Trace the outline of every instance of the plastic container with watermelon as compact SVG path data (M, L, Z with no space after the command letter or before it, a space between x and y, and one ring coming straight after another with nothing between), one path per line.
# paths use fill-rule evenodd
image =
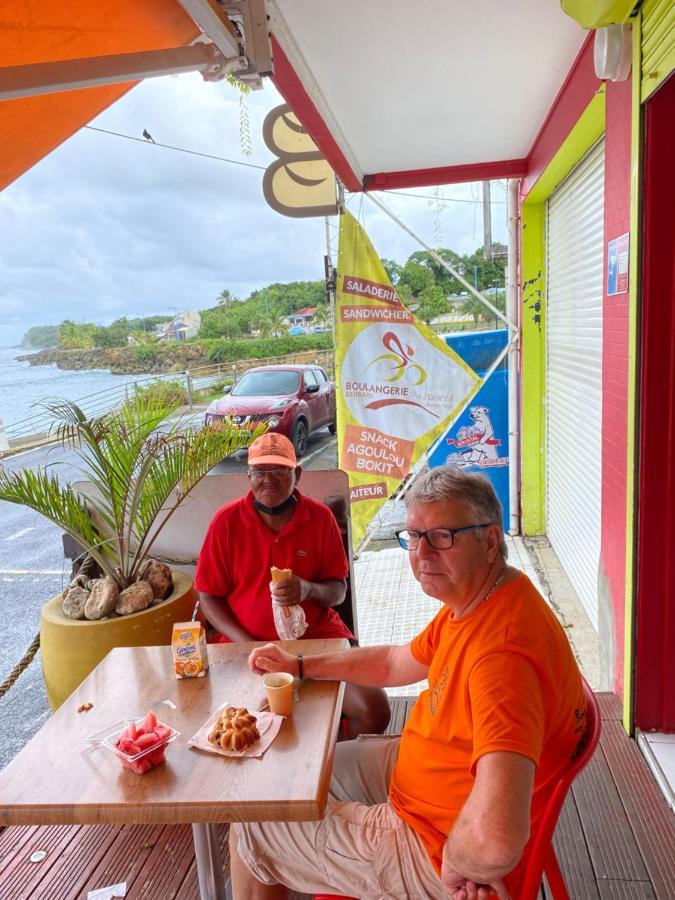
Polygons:
M115 754L123 765L138 774L145 774L165 762L165 752L168 745L180 735L178 731L158 720L154 712L150 711L145 716L119 723L108 731L101 743Z

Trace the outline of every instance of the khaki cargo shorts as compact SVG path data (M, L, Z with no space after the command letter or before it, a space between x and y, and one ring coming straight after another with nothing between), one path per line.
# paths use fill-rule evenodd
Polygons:
M266 884L281 884L303 893L335 893L368 900L448 900L448 896L418 836L394 811L388 801L389 780L398 755L399 737L367 736L337 745L334 768L325 816L322 821L241 823L232 826L236 831L240 856L257 880Z

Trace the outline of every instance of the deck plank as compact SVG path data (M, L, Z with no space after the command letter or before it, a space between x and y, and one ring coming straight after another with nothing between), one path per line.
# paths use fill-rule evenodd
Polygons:
M622 703L612 694L598 694L604 727L600 747L590 764L575 783L561 815L554 842L571 900L668 900L675 897L675 821L636 744L627 737L621 725ZM129 900L198 900L199 894L190 826L96 826L9 827L0 833L0 900L81 900L89 889L127 880ZM417 697L397 697L391 701L392 715L388 733L400 733ZM228 826L221 826L218 831L224 870L229 871ZM43 864L28 863L31 852L43 848L49 853Z
M675 817L658 787L636 743L627 738L620 723L605 722L601 739L601 747L606 757L645 865L649 880L653 885L658 898L675 898Z
M160 836L164 826L158 825L124 825L117 828L114 840L104 858L94 867L89 867L89 874L81 889L81 896L85 896L88 891L105 886L127 881L128 894ZM102 826L82 826L83 831L90 829L97 829Z
M623 709L620 698L617 695L610 692L596 692L595 696L599 704L602 721L611 720L621 721L623 713Z
M5 900L28 900L28 898L47 897L52 900L77 896L78 886L87 876L97 859L102 859L108 852L118 830L113 826L96 826L97 835L85 832L81 826L62 825L37 827L24 830L31 832L18 858L9 867L4 864L4 848L0 845L3 863L0 879L0 896ZM37 850L46 850L47 856L43 862L35 864L29 861L30 854ZM25 829L7 829L1 836L3 840L7 832L20 832Z
M563 807L554 836L554 849L564 876L569 895L577 900L599 900L600 896L596 883L594 870L582 827L578 809L572 793L570 792Z
M600 887L602 900L659 900L652 887L648 882L624 882L608 881L601 883ZM661 900L668 900L664 896Z
M602 748L598 747L590 762L577 778L572 787L572 791L579 813L597 880L648 881L648 874L643 862L629 821L619 795ZM608 829L608 822L613 824Z

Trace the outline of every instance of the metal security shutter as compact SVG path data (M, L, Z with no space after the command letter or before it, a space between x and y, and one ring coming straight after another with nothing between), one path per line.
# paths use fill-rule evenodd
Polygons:
M547 224L547 535L594 626L598 627L597 585L601 530L603 241L604 139L590 151L548 200Z
M646 0L642 9L641 42L642 67L641 90L641 98L643 102L654 92L673 71L675 64L675 5L672 0Z

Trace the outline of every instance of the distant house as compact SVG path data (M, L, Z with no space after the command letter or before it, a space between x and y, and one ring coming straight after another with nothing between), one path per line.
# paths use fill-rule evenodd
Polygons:
M305 333L311 330L313 318L319 307L306 307L295 312L289 313L288 318L290 329L289 333ZM298 327L305 330L302 332L292 332L294 327Z
M201 317L199 312L195 311L187 311L177 314L171 322L158 325L155 327L154 336L158 342L177 342L189 340L197 336L201 325Z

